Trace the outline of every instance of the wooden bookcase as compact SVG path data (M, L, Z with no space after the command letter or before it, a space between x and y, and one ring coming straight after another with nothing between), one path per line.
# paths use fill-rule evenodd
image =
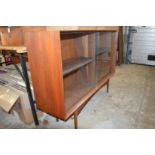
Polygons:
M73 115L75 119L75 128L77 128L77 117L79 113L83 107L92 96L103 86L107 84L107 92L109 88L109 81L115 71L118 29L118 27L73 27L74 30L69 30L69 27L65 28L59 27L58 31L56 27L19 27L13 29L20 29L22 32L21 42L19 43L27 47L28 53L28 58L30 66L31 73L35 96L36 100L37 108L59 119L66 121Z

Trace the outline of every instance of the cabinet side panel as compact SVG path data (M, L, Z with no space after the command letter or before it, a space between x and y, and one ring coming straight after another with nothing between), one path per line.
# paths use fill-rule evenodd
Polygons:
M25 44L28 50L28 55L33 84L37 107L43 111L61 119L64 119L64 96L63 85L62 64L61 52L60 43L60 37L59 32L58 32L37 31L39 32L25 32L24 34L24 38Z

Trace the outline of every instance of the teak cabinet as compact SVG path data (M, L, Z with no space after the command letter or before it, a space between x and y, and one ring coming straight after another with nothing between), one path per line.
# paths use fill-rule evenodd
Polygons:
M109 81L115 71L116 57L117 42L118 32L118 27L65 27L15 27L8 35L13 35L16 39L16 43L20 45L21 44L27 47L28 53L28 57L36 101L36 104L39 109L57 118L65 121L73 115L75 119L75 128L77 128L77 118L78 114L89 99L103 86L107 83L107 92L109 88ZM9 45L13 42L8 37L3 31L5 37L2 39L5 44ZM19 36L18 39L14 35L18 33ZM7 44L7 40L9 40Z

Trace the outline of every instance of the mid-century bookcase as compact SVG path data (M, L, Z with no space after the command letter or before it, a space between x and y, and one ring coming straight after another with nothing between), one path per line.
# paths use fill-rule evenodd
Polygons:
M78 126L77 117L79 113L87 102L102 86L107 85L107 92L109 88L109 81L115 71L116 57L117 42L118 32L119 27L80 27L19 27L12 28L10 34L7 34L7 32L3 32L1 41L5 45L23 45L27 47L28 53L28 59L30 67L32 80L33 84L37 108L57 118L65 121L74 115L75 128L79 127ZM9 35L13 38L8 39Z

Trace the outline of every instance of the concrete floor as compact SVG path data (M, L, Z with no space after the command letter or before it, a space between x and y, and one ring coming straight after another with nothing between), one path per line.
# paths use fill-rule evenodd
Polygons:
M78 119L79 121L79 128L89 128L100 129L98 128L105 129L113 128L120 129L125 129L148 128L155 128L155 81L154 83L155 77L155 67L139 65L123 65L116 68L116 73L110 82L110 91L107 95L105 87L98 91L96 95L95 94L80 114ZM74 128L74 123L72 118L66 122L61 121L57 122L53 117L46 115L40 121L40 127L35 127L34 124L28 125L23 124L20 120L16 117L10 114L6 114L1 108L0 110L0 128L60 128L58 129L65 128L71 129Z

